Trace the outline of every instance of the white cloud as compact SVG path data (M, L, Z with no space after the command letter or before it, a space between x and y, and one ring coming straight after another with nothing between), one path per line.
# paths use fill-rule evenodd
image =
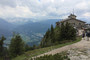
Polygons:
M6 18L9 17L18 17L33 18L61 18L61 19L66 16L68 16L68 14L70 14L73 10L74 8L75 10L75 11L79 18L82 17L86 17L87 15L87 18L90 17L89 12L90 14L90 7L89 9L90 4L90 0L2 0L4 1L0 0L0 17ZM86 13L87 12L89 13Z
M81 2L77 4L76 7L76 8L81 9L88 9L88 5L87 2Z
M90 17L90 12L86 12L88 13L83 14L83 16L88 17Z
M30 17L35 16L34 12L33 14L31 10L30 12L30 9L26 6L17 6L14 8L7 6L9 7L1 8L0 9L0 16L3 17L28 17L32 16Z

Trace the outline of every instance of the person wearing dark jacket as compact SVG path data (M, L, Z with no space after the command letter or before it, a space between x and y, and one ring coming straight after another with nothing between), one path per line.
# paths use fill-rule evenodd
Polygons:
M89 31L86 35L87 37L88 42L90 37L90 32Z
M85 34L84 32L82 35L83 40L84 40Z

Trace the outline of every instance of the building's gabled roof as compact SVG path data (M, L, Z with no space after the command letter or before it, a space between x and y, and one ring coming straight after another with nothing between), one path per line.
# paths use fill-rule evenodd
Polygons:
M60 21L58 22L64 22L71 19L68 18L67 19L63 19Z
M75 18L77 17L77 16L73 14L70 14L67 19L62 19L62 21L59 21L59 23L64 22L70 20L75 20L80 22L87 23L81 20Z
M75 20L85 23L87 22L77 19Z
M67 17L73 16L77 17L77 16L73 14L69 14L71 15Z
M60 21L60 23L63 22L71 20L73 20L68 18L66 19L62 19L64 20ZM85 23L87 23L78 19L73 19L74 20Z
M59 22L64 22L70 20L75 20L80 22L87 23L78 19L76 19L77 16L73 14L70 14L67 19L61 19L63 20Z

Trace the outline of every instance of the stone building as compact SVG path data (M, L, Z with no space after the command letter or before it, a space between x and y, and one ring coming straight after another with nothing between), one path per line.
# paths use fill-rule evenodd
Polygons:
M86 26L86 22L82 21L78 19L76 19L77 16L73 14L70 14L70 17L69 15L67 19L64 19L58 22L56 22L56 25L60 26L62 22L63 23L66 24L66 22L70 23L74 28L81 29L85 27Z
M77 16L73 14L71 14L67 17L69 18L63 19L60 21L56 22L57 27L58 26L61 26L61 22L62 23L66 24L66 22L70 23L76 30L77 28L77 31L78 35L82 35L83 31L84 33L86 28L87 30L89 26L90 28L90 24L85 24L87 23L83 21L76 18Z

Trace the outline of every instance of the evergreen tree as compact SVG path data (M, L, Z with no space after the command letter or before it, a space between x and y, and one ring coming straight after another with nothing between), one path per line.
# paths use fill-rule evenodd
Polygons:
M26 44L25 47L25 51L29 51L34 49L34 48Z
M72 41L76 40L76 28L75 30L72 26L71 31L70 33L72 34L70 35L71 37L70 36L71 40L74 40Z
M66 37L65 35L66 39L67 40L76 40L76 29L74 29L74 27L67 22L65 27L66 33Z
M36 49L38 47L35 45L33 45L33 49Z
M55 43L55 35L53 25L51 25L51 31L50 35L51 43Z
M4 40L6 40L6 39L3 35L0 40L0 57L1 59L4 55L3 52L4 54L4 49L3 44L4 46Z
M72 26L71 28L71 25L67 22L66 21L65 28L65 36L64 34L65 38L63 39L68 40L70 40L71 34L70 34Z
M49 42L50 36L50 31L49 28L42 39L41 43L40 44L41 47L45 47L49 45L51 42ZM48 43L49 43L49 44L48 45Z
M42 40L40 45L41 47L45 47L53 45L60 43L63 43L68 41L68 42L72 40L76 40L76 29L75 31L74 27L72 27L68 22L64 23L66 24L62 23L61 26L56 26L54 30L53 25L51 25L51 29L47 31Z
M61 25L61 29L60 36L61 40L75 40L76 38L76 31L73 26L72 28L72 24L71 26L67 21L66 24L62 23Z
M51 27L51 33L54 33L54 29L52 24Z
M60 29L61 31L60 26L56 26L55 29L55 40L57 44L59 44L57 43L61 40L60 37Z
M48 29L45 35L46 40L48 37L49 39L50 34L50 30Z
M66 34L65 30L65 26L64 23L61 23L60 30L60 41L64 40L65 38L65 34Z
M30 49L30 45L29 47L26 43L25 47L25 51L29 51Z
M12 37L11 42L9 48L10 56L13 57L17 57L15 56L19 55L23 54L25 49L24 48L24 43L20 35L18 34L17 34Z

